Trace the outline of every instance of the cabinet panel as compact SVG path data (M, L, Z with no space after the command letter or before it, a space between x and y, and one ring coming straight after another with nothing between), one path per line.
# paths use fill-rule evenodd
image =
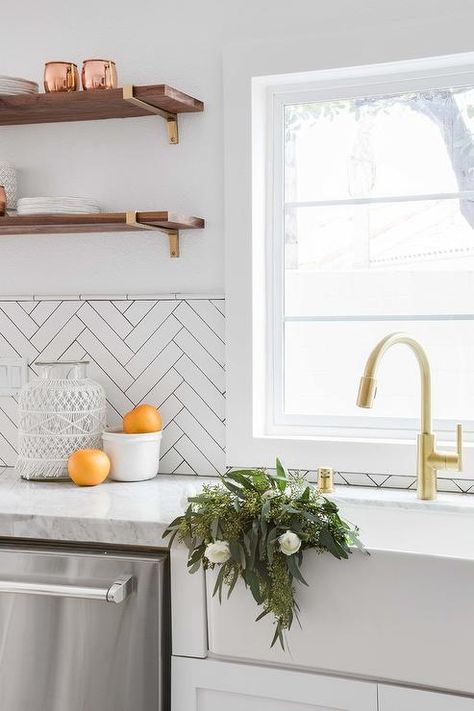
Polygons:
M385 685L379 685L379 711L474 711L474 699L470 698L441 693L412 689L407 689Z
M238 694L230 692L207 690L198 690L196 707L197 711L234 711L334 711L334 707L323 706L264 697L249 696L245 694Z
M173 657L172 674L172 711L257 711L377 711L377 692L375 683L350 680L324 676L313 673L278 669L210 659L196 659Z

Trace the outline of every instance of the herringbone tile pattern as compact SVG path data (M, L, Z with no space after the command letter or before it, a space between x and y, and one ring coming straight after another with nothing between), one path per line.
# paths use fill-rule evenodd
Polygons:
M224 299L163 300L118 301L88 300L0 301L0 356L20 356L27 359L33 372L35 361L85 359L90 360L89 375L104 386L107 396L109 426L119 426L122 415L137 404L148 402L160 408L166 425L163 432L162 453L160 472L167 473L214 475L224 471L225 409L224 336ZM17 404L15 397L0 397L0 465L12 466L16 459Z

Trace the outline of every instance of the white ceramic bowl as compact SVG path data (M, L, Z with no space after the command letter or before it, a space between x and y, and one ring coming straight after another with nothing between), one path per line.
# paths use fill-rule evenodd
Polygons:
M158 474L159 468L160 451L162 432L139 434L128 434L118 430L103 432L103 450L109 456L111 463L110 479L121 481L141 481L153 478Z

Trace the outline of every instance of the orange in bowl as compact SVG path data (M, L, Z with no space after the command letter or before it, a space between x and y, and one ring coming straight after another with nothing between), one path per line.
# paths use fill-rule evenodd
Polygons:
M107 477L109 473L111 464L108 456L102 450L94 449L84 449L75 451L69 458L68 463L68 471L71 478L78 486L94 486L103 482Z
M123 419L123 431L127 434L141 434L158 432L162 430L162 419L158 409L151 405L147 404L143 404L136 407L125 415Z

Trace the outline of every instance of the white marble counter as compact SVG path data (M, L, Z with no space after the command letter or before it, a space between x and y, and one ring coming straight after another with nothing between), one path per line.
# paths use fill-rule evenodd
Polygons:
M166 547L168 541L162 539L162 534L169 522L182 513L185 497L195 492L207 480L200 477L198 483L194 477L160 475L153 480L129 483L108 481L98 487L78 487L71 482L45 482L23 481L11 468L0 468L0 537L10 537L82 542L93 542L143 546Z
M71 482L29 482L19 479L12 468L0 468L0 537L10 537L160 547L167 547L161 535L169 522L183 512L185 498L194 493L205 483L218 480L193 477L160 475L152 480L134 483L108 482L96 487L77 487ZM458 494L440 494L436 502L419 502L414 491L338 486L331 498L341 505L400 508L408 510L473 514L474 510L474 496Z

